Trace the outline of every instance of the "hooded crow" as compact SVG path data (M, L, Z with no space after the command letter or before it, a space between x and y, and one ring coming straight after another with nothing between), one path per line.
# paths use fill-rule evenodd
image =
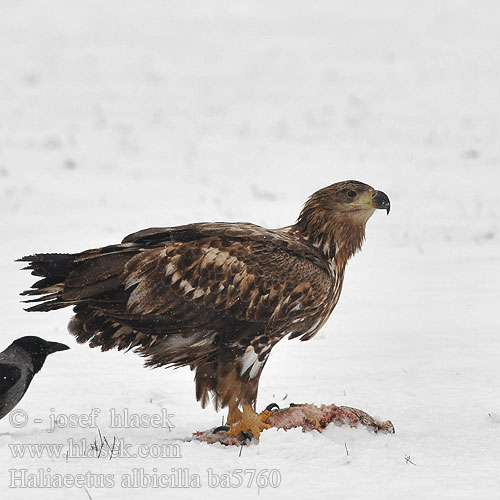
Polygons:
M19 402L26 392L35 374L39 372L43 365L47 356L55 352L70 349L67 345L60 343L47 341L41 338L34 336L26 336L16 340L0 354L0 419L7 415Z

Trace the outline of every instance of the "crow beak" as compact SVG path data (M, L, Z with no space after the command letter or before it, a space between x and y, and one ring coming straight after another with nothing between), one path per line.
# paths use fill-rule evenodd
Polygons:
M62 351L70 349L67 345L61 343L48 341L46 342L47 354L51 354L58 351Z
M373 208L380 209L385 209L388 215L390 211L390 201L388 197L384 192L380 191L375 191L372 196L372 198L371 203Z

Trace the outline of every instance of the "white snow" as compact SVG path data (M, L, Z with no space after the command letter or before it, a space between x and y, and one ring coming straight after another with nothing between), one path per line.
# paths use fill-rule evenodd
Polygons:
M16 429L7 418L0 421L0 489L2 499L235 498L258 498L497 499L500 486L500 199L500 4L494 0L291 1L121 1L3 0L0 4L0 288L2 349L18 336L33 334L69 344L72 350L52 355L17 409L25 411L30 423ZM284 341L275 347L262 374L258 404L299 402L347 404L394 422L396 435L373 435L364 429L328 428L323 434L265 431L259 444L241 450L177 441L221 422L222 414L200 408L194 397L193 373L188 370L146 370L137 355L100 351L76 344L66 330L71 311L27 314L17 297L33 280L13 259L35 252L71 252L118 242L124 235L146 227L184 224L195 221L244 220L275 228L293 223L305 199L317 189L353 177L388 193L393 205L389 218L380 210L369 220L365 248L348 264L342 297L330 320L310 342ZM99 441L98 429L90 427L93 407L101 411L95 420L104 438L132 445L178 445L181 458L65 458L71 440ZM11 488L11 468L31 474L108 474L116 486L108 488ZM150 474L199 473L202 488L120 488L121 477L139 468ZM10 444L62 444L64 453L57 457L14 458ZM282 481L278 488L246 486L250 470L278 469ZM224 473L245 469L241 488L210 488L208 475ZM143 416L143 427L110 428L110 409ZM174 428L157 428L162 409L167 409ZM57 414L62 428L45 432Z

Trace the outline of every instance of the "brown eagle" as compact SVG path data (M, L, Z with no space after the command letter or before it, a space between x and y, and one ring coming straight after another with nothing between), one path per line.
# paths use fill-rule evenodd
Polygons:
M33 275L43 277L21 295L40 296L25 302L40 302L27 311L49 311L72 305L75 314L69 324L69 330L79 342L103 349L133 349L147 359L146 366L190 366L195 372L196 396L204 408L212 398L216 408L229 407L227 422L233 435L249 431L258 439L270 412L255 413L255 406L260 376L273 346L285 336L309 341L325 323L339 300L347 261L363 244L366 223L376 209L385 209L389 214L390 202L386 194L360 182L351 180L333 184L314 193L305 204L296 224L278 229L268 229L249 223L198 223L174 227L146 229L127 236L122 243L72 254L37 254L21 258Z

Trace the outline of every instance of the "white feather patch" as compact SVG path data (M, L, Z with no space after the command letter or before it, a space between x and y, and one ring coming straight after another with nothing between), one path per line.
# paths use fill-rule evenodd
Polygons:
M177 271L172 275L171 282L173 284L174 284L182 278L182 275Z
M240 370L240 374L243 375L250 369L249 377L252 378L256 377L260 371L262 366L265 363L258 360L258 356L252 346L250 346L246 349L241 361Z
M183 279L180 283L180 288L184 290L185 293L187 293L193 290L194 290L194 288L187 280Z
M176 270L176 266L171 262L166 266L165 272L165 276L169 276L170 275Z

